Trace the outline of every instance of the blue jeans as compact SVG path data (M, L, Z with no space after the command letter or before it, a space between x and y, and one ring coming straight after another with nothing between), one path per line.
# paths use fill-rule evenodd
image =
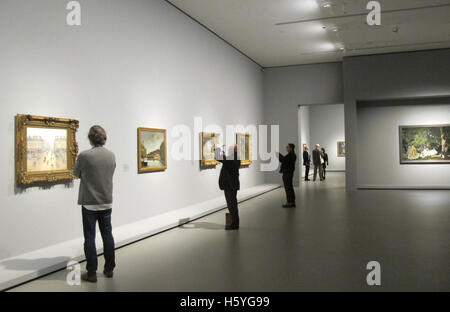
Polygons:
M115 248L114 239L112 234L111 217L112 209L101 211L90 211L83 207L82 210L83 227L84 237L84 250L87 262L86 269L89 276L95 275L98 267L98 262L95 242L96 230L96 222L98 221L101 234L103 241L105 264L104 269L109 272L113 271L115 267Z

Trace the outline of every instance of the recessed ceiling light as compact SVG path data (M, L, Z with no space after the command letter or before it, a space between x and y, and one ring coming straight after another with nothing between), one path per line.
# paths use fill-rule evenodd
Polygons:
M322 7L325 8L330 8L331 6L331 4L329 3L326 3L322 4Z

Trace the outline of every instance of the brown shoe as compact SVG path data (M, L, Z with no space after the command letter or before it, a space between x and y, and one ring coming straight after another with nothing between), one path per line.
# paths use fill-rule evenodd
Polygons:
M96 283L97 282L97 278L96 274L95 276L89 276L88 273L83 273L81 276L81 280L93 283Z

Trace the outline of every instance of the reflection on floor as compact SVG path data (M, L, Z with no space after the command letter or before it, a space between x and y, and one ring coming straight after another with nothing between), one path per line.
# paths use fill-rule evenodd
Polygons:
M114 279L107 279L99 275L99 283L70 286L65 282L68 271L61 271L13 289L13 291L411 291L418 290L425 291L450 290L450 268L448 261L450 254L450 242L448 238L450 227L450 191L361 191L351 197L345 193L344 173L329 173L325 182L302 182L301 192L297 191L297 209L280 208L284 198L284 189L279 189L240 204L241 227L240 231L223 231L225 210L180 227L163 233L117 250L117 268ZM381 286L367 286L367 262L377 260L381 265ZM100 267L104 264L101 258Z

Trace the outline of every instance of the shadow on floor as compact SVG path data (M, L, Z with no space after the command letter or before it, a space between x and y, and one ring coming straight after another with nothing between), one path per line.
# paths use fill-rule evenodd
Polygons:
M48 275L45 279L48 279L48 276L52 276L54 280L62 280L56 277L59 275L49 275L50 274L59 271L63 270L68 263L72 259L68 257L56 257L54 258L49 258L27 259L14 259L2 261L0 265L1 266L8 270L17 271L36 271L40 279L44 276ZM50 270L49 268L55 268Z

